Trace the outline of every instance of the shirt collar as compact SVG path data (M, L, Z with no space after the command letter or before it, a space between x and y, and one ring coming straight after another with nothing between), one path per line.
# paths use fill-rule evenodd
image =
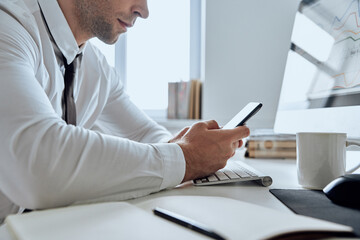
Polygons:
M66 59L69 65L75 58L77 54L81 53L84 48L86 44L83 44L79 49L75 38L57 1L58 0L38 0L39 5L44 16L46 23L53 38L56 44L63 55Z

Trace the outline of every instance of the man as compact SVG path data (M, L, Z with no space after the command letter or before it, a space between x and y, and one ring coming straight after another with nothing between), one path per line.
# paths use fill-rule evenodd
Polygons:
M115 43L121 33L132 27L138 17L148 18L147 0L0 0L0 189L0 222L6 215L20 211L24 208L39 209L68 205L77 202L117 200L123 200L142 196L178 185L183 182L210 174L225 166L226 162L242 144L242 138L248 136L250 130L244 126L231 130L221 130L215 121L201 122L183 130L174 138L162 127L151 120L130 101L124 90L118 74L107 63L99 51L86 41L93 37L97 37L106 43Z

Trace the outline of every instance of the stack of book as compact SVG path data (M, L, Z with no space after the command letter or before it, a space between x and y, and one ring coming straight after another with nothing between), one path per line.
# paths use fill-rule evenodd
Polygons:
M192 81L170 82L168 84L168 108L167 115L168 119L201 119L201 90L202 84L200 80L190 80Z
M285 158L296 159L296 135L288 134L276 134L271 130L259 130L250 135L245 145L246 148L245 157L252 158Z

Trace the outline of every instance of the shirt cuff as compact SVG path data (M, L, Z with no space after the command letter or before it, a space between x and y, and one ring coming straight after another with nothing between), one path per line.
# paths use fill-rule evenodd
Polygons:
M186 164L185 160L184 155L181 148L178 144L172 143L159 143L154 145L162 155L163 163L163 180L160 187L161 190L168 188L173 187L181 183L184 177L185 173Z
M164 137L159 140L159 143L169 143L169 141L175 136L170 135L165 137Z

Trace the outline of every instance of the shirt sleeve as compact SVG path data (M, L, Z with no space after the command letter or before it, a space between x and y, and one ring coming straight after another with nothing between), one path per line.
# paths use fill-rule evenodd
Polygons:
M165 135L148 132L139 137L136 133L133 138L143 141L138 142L121 137L105 134L77 126L67 125L56 113L42 87L36 77L36 72L41 54L39 49L39 45L18 22L8 15L0 13L0 71L1 75L0 88L0 188L7 198L19 206L32 209L39 209L62 206L78 202L115 196L120 200L142 196L166 188L174 186L180 183L185 173L185 162L181 149L177 144L161 143L146 143L152 139L159 140ZM109 111L113 104L120 103L120 107L125 108L128 101L121 96L116 96L114 100L109 102ZM137 115L136 111L128 110L123 113Z

